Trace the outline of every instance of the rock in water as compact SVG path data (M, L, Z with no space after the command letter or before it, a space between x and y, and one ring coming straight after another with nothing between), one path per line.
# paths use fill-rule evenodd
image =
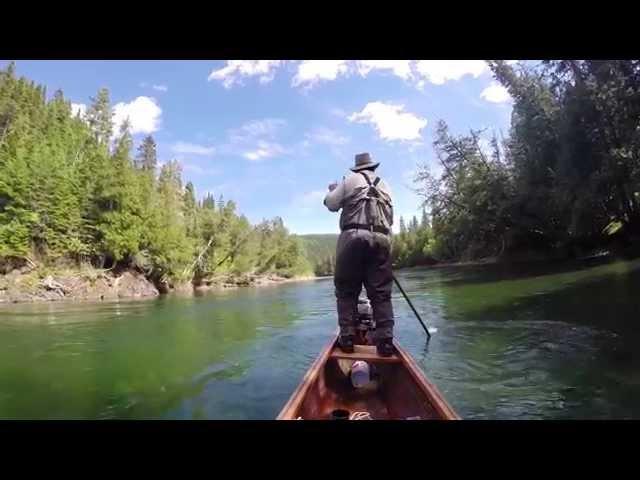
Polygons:
M129 272L124 272L117 280L117 294L119 298L152 296L157 296L159 293L155 286L142 275L136 274Z

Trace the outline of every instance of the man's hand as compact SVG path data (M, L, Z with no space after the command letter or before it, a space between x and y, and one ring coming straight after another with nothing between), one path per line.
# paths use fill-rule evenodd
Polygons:
M338 184L335 182L328 185L328 187L329 191L333 191L336 187L337 189Z

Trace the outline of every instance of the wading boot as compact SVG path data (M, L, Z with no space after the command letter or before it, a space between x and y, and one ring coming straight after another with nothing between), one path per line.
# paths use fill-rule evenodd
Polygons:
M385 357L389 357L395 353L395 350L393 344L393 340L390 338L381 340L377 343L376 348L378 355Z
M345 353L353 353L354 351L354 336L350 335L344 335L346 336L341 335L339 338L338 343L339 348Z

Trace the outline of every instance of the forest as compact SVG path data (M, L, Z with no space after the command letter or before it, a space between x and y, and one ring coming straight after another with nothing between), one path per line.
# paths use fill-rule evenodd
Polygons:
M301 241L287 231L280 217L253 225L237 211L235 202L208 194L199 200L192 183L183 184L180 165L176 160L158 161L154 138L147 135L136 148L127 122L114 132L113 111L107 88L99 90L84 114L73 115L70 102L57 90L49 100L44 87L17 75L13 63L0 72L0 274L24 264L55 266L90 265L96 268L141 271L155 283L169 286L181 282L199 283L205 278L221 274L274 274L290 277L311 273L312 269L305 256Z
M70 103L59 90L48 99L46 88L16 74L14 63L0 71L0 274L25 263L36 265L88 265L103 269L136 269L158 284L199 283L215 275L276 274L287 277L310 274L329 275L333 274L335 235L296 236L289 233L279 217L252 226L233 201L209 194L199 199L192 183L183 184L180 165L176 160L159 161L154 140L149 134L136 147L126 121L116 132L108 89L99 90L85 113L73 115ZM393 236L393 264L398 267L493 258L516 260L523 258L563 259L614 251L634 252L640 243L640 60L546 60L535 66L488 61L494 77L508 91L513 101L511 126L504 136L471 128L468 133L454 134L443 119L435 125L434 157L419 164L414 186L423 201L421 218L399 219L399 233Z
M640 242L640 60L547 60L536 66L512 66L503 61L489 61L495 80L507 89L513 100L510 132L502 139L494 133L487 148L481 141L486 132L471 129L468 134L454 135L444 121L438 122L434 144L437 167L424 162L419 168L414 182L428 212L419 226L414 218L406 229L401 218L401 234L394 237L394 257L398 266L409 266L431 261L464 261L490 257L508 260L527 258L564 259L615 251L634 255Z

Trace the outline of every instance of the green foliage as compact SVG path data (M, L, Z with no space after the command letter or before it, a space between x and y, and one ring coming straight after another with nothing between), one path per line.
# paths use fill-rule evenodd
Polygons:
M47 264L72 261L79 265L137 267L152 278L169 282L200 278L221 273L240 274L258 272L271 272L289 276L311 272L300 242L288 234L280 218L255 228L237 212L233 200L225 203L221 195L218 204L210 193L198 204L193 184L182 185L180 166L174 161L164 163L156 179L157 162L156 143L150 135L138 146L136 158L132 158L133 140L126 121L113 139L112 109L107 89L100 89L83 118L72 115L70 105L59 91L47 102L43 88L23 78L15 78L15 66L11 65L0 73L0 262L29 258Z
M400 233L393 236L392 243L392 260L395 267L403 267L428 264L434 261L434 255L431 243L433 239L431 230L426 212L423 210L422 221L419 225L416 217L413 217L409 229L406 228L404 218L400 217L399 221L400 229Z
M105 88L101 88L96 97L91 97L92 105L87 109L86 116L86 120L90 128L93 132L95 140L102 145L107 145L111 138L113 130L113 122L112 124L113 111L110 104L109 91Z
M489 156L480 146L480 132L472 130L469 135L457 136L451 135L446 124L441 121L437 127L434 147L442 173L438 176L433 175L427 165L421 165L415 181L420 184L419 192L423 197L432 217L431 228L433 236L437 240L428 251L439 260L462 259L499 254L509 223L509 217L505 210L505 203L511 196L512 187L507 166L502 160L499 146L494 141L494 152ZM423 216L423 224L426 219L426 212ZM412 229L417 222L413 219Z
M470 135L452 136L443 121L438 124L435 145L440 171L436 176L425 164L421 166L416 181L431 215L432 237L427 240L425 250L439 259L469 259L528 249L571 252L605 245L614 234L636 242L640 237L640 104L640 61L565 60L543 62L542 67L515 69L502 60L489 62L495 77L509 92L514 101L510 135L501 145L494 136L489 154L478 145L481 132L471 130ZM397 254L404 259L408 247L400 241ZM411 231L413 223L408 230L401 221L401 237Z
M136 168L151 172L155 172L157 165L157 161L156 144L152 136L148 134L144 139L140 146L139 145L135 164Z
M335 255L338 235L334 234L310 234L298 236L303 246L305 252L305 256L308 261L313 267L314 272L316 276L324 276L333 275L335 266Z

